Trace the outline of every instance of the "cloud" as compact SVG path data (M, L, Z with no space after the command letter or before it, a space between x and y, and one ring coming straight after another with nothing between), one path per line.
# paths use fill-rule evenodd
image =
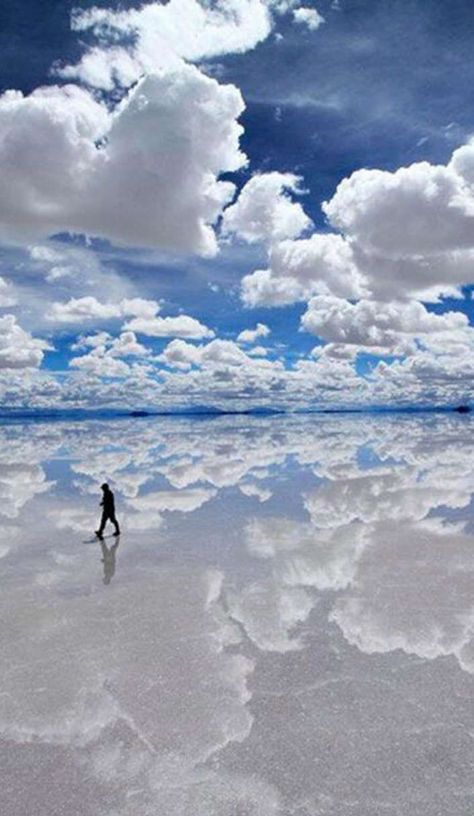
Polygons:
M170 512L191 513L198 509L217 495L215 490L203 488L196 488L172 491L166 490L147 493L128 500L127 504L135 513L127 515L127 527L136 530L154 529L163 523L163 512Z
M125 377L131 373L130 365L117 358L126 357L132 357L145 358L151 355L151 351L137 341L136 335L131 331L125 331L114 339L104 331L94 336L79 338L79 341L72 346L72 350L92 349L89 353L79 357L72 357L68 365L74 368L91 373L99 377Z
M116 339L111 342L109 352L113 356L119 357L124 356L135 356L142 357L150 354L150 350L137 341L136 334L132 331L124 331Z
M215 340L199 346L179 339L171 341L159 356L147 355L136 363L126 359L131 369L119 382L106 382L84 371L61 376L28 370L21 375L5 370L0 377L0 399L6 405L36 407L142 407L173 409L205 405L227 410L247 410L255 407L286 409L358 407L393 405L400 406L419 404L453 405L474 400L472 328L428 334L417 340L418 350L410 350L410 357L389 364L382 362L372 365L363 378L356 371L355 353L365 347L338 343L316 347L309 357L298 357L289 366L279 360L254 357L231 341ZM372 354L381 347L367 346ZM389 353L389 347L383 347L383 354ZM447 348L440 352L444 341Z
M239 485L239 489L245 496L250 497L254 497L258 499L258 501L262 503L267 501L273 496L272 491L267 488L262 487L255 483L244 483Z
M268 355L268 349L262 346L256 346L247 350L248 355L252 357L264 357Z
M8 651L14 671L9 680L8 696L13 705L0 702L0 728L2 735L19 743L33 740L38 743L89 749L106 728L120 720L133 724L132 735L141 746L146 745L170 772L181 766L190 769L233 740L243 740L251 730L252 718L246 706L248 700L247 677L253 669L252 662L225 647L237 640L234 628L221 609L220 596L222 577L213 570L200 570L195 573L192 588L185 589L189 578L177 569L176 575L153 574L129 587L117 587L109 613L98 627L96 599L76 595L69 606L59 595L53 611L50 592L38 582L32 587L37 615L26 617L24 604L18 606L18 593L12 590L4 595L2 612L19 617L31 660L20 668L16 641L3 633L2 648ZM68 627L56 627L55 614L64 606L71 614ZM166 635L169 625L186 646L184 652L173 647ZM155 638L155 650L149 650L149 637L159 620L163 637ZM71 572L78 567L73 563L62 579L71 582ZM87 644L85 651L70 648L71 642ZM115 623L125 615L126 621L119 634ZM193 701L191 707L180 704L186 695ZM183 668L191 663L196 669L191 673ZM124 642L134 645L132 649L121 648ZM146 619L151 628L142 628ZM164 625L168 614L173 617Z
M52 348L50 344L43 340L33 337L18 324L15 315L8 314L0 318L0 369L13 369L36 368L42 363L44 351Z
M33 462L19 462L16 457L8 457L3 452L1 465L0 486L0 515L12 519L18 517L23 507L31 501L36 495L45 493L53 487L54 482L48 481L45 472L39 463Z
M391 299L408 296L431 300L471 281L474 256L474 241L472 235L474 220L474 198L470 175L471 157L474 152L474 144L470 142L454 152L448 165L433 165L423 162L400 168L395 172L361 169L339 183L333 198L323 203L323 209L331 225L341 231L352 248L354 261L360 273L366 277L370 289L376 299Z
M150 318L157 314L160 310L160 304L154 300L149 300L138 297L126 298L121 301L120 306L122 315L132 315L138 318Z
M467 205L470 196L464 180L454 169L455 165L432 165L427 162L421 162L392 172L377 170L359 170L340 183L333 197L323 204L323 209L331 224L356 240L362 247L394 258L430 254L472 246L472 216Z
M31 241L64 231L102 237L123 245L147 246L212 255L218 250L212 226L232 197L235 185L217 179L222 172L235 171L245 164L246 159L239 149L239 137L243 128L236 122L244 107L241 95L234 86L222 86L193 66L183 65L175 70L143 77L111 113L84 89L74 86L39 88L27 97L16 91L8 91L0 97L0 169L3 181L0 197L0 235L4 241Z
M96 348L100 346L104 346L112 340L111 336L108 332L102 331L92 335L80 335L71 346L71 350L78 351L90 348Z
M69 85L62 87L53 86L37 89L27 97L19 91L8 91L0 97L0 164L3 180L0 201L0 232L4 240L13 237L25 237L30 234L46 235L68 227L63 222L68 216L72 220L76 202L80 200L86 179L97 161L98 151L94 143L102 137L107 128L109 117L106 107L98 102L86 91L76 86Z
M16 305L17 299L13 292L13 289L10 283L6 281L0 276L0 307L1 309L10 307Z
M179 339L177 339L170 342L160 356L159 359L167 365L186 371L192 366L199 363L201 353L199 347L187 343Z
M92 296L86 296L81 298L72 298L66 303L53 303L48 315L49 321L61 323L72 323L93 320L107 321L116 318L133 315L142 320L150 319L161 307L156 301L139 298L124 299L117 303L102 303Z
M244 304L251 307L262 306L281 306L308 299L316 294L332 294L339 297L360 298L368 293L366 280L357 268L350 245L339 235L331 234L327 235L317 233L307 239L292 241L283 241L273 246L269 254L270 268L255 271L242 279L241 293Z
M336 520L333 529L320 529L316 515L311 523L291 521L277 516L264 518L255 518L250 521L246 529L246 539L249 552L257 558L267 560L272 569L273 584L285 591L289 588L298 588L339 591L350 585L357 573L358 562L368 542L363 526L359 524L346 525L342 520Z
M68 248L61 252L53 246L43 245L37 245L30 248L30 256L33 261L41 264L46 270L45 278L48 283L55 283L59 280L73 277L76 271L76 265L71 262L71 252Z
M94 319L103 320L108 320L122 316L120 304L114 304L100 303L93 295L81 298L72 298L66 303L53 303L49 313L49 318L52 322L67 323L81 322Z
M196 346L177 340L171 342L165 349L160 358L169 365L177 365L177 367L204 366L214 366L237 367L254 362L237 344L231 341L217 339L205 345Z
M76 368L90 373L100 377L126 377L130 372L130 368L128 364L115 358L109 354L103 349L95 349L86 355L80 357L72 358L69 363L72 368Z
M473 227L474 221L474 141L455 151L448 165L415 164L395 171L359 170L340 183L333 197L322 206L330 225L341 233L315 233L309 238L276 242L270 247L268 268L258 270L242 278L241 295L244 305L274 307L305 301L309 302L300 324L327 345L314 348L312 354L320 368L314 368L309 360L299 359L293 368L317 385L318 401L330 397L328 380L323 388L320 377L325 369L333 382L333 405L384 405L439 404L473 400L470 383L474 334L464 311L429 311L421 301L439 303L443 297L462 298L461 285L471 282L474 259ZM353 369L357 354L365 349L375 355L393 354L405 357L390 364L381 362L368 372L365 389ZM284 389L295 387L296 379L289 376ZM345 367L349 379L344 387L342 374Z
M146 291L136 280L127 274L122 262L122 253L103 246L99 248L92 245L85 246L83 241L72 241L65 235L61 240L49 241L24 247L4 247L0 260L0 271L12 284L12 290L18 302L16 307L11 310L21 322L24 314L30 331L51 333L52 327L49 318L53 303L66 304L73 299L78 300L85 297L91 297L100 302L116 304L124 300L135 300L135 295Z
M52 297L42 284L41 276L49 283L56 296L58 292L74 294L74 296L100 291L106 289L108 296L124 297L133 291L129 282L117 273L111 265L102 263L100 254L90 247L79 247L69 242L56 240L33 245L26 249L28 262L25 258L25 251L17 249L16 254L31 278L38 277L37 291L41 291L44 297Z
M156 2L147 3L139 8L116 11L96 7L74 13L72 23L76 32L92 31L100 45L89 48L78 64L58 68L57 72L64 77L77 79L98 88L111 91L115 84L127 87L144 74L179 68L184 61L195 62L225 54L244 52L253 48L268 36L272 27L270 4L259 0L220 0L211 7L192 0L171 0L166 5Z
M323 18L315 8L300 7L293 10L293 18L294 22L301 25L305 25L312 31L316 30L325 22L324 17Z
M309 238L276 242L270 247L268 268L256 270L242 279L241 294L244 305L274 307L308 300L308 306L301 325L331 345L326 350L315 348L312 355L336 359L350 358L365 348L376 354L393 353L410 356L408 360L396 362L393 369L382 362L373 372L373 394L378 404L399 402L401 396L407 401L445 401L451 399L462 370L469 376L472 341L468 320L463 312L430 313L421 302L439 302L443 297L462 298L461 285L471 282L474 259L473 225L474 221L474 142L470 142L454 152L449 164L437 166L422 162L392 172L377 170L359 170L340 183L333 197L322 205L330 225L341 233L315 233ZM463 388L463 398L469 398L469 388ZM310 370L305 360L298 367ZM347 392L348 403L354 397Z
M377 352L406 353L412 349L414 339L429 335L466 329L470 325L467 316L459 312L449 312L440 315L430 312L419 302L399 303L386 304L368 300L360 300L354 304L342 299L328 296L320 296L311 299L300 321L303 328L329 342L370 348Z
M466 645L472 642L472 600L470 584L474 567L470 537L429 520L419 525L385 523L375 529L372 554L362 558L354 587L337 599L331 618L341 629L348 641L367 653L388 652L396 649L428 659L452 654L457 657L463 670L472 671L472 667L462 661Z
M270 173L254 175L243 187L235 203L225 209L222 222L222 234L234 234L248 243L270 242L297 237L312 225L311 219L305 214L301 205L293 201L290 194L300 195L304 192L300 186L301 178L289 173L270 172Z
M237 342L242 343L254 343L258 338L263 337L267 337L271 332L268 326L261 323L257 323L256 329L248 329L244 330L239 334L237 338Z
M303 640L292 633L299 623L306 620L314 604L309 595L302 588L277 588L270 582L261 581L248 585L239 593L228 592L227 601L231 617L242 625L248 638L262 651L270 651L283 653L303 648Z
M449 812L451 794L437 766L447 758L447 775L456 782L461 813L470 793L469 742L463 719L470 696L472 656L472 538L431 521L420 524L415 492L428 496L438 484L437 503L453 505L455 481L467 515L473 485L472 446L464 420L438 415L429 418L415 417L283 417L278 421L260 418L202 420L191 430L189 420L137 421L102 423L32 425L27 439L11 426L1 428L2 463L7 447L22 462L41 448L52 460L59 454L87 470L91 454L132 476L138 471L160 472L222 476L229 465L262 473L274 463L275 486L294 483L294 461L301 463L310 488L308 464L332 477L332 494L315 507L311 521L301 521L302 504L292 502L292 519L283 504L272 518L262 515L245 530L247 561L240 560L237 576L218 540L216 552L230 574L200 568L195 559L174 559L177 526L129 538L118 552L118 571L110 592L102 591L99 558L94 543L79 550L64 532L65 485L25 508L25 519L39 518L39 525L23 527L20 576L7 569L2 595L2 654L10 669L0 704L2 733L12 741L20 799L15 803L11 787L6 798L12 812L26 801L23 782L35 764L50 774L58 765L72 782L68 794L80 812L79 792L97 813L107 799L119 814L165 813L174 816L207 816L212 808L219 814L277 814L301 798L301 790L324 808L340 801L342 778L344 801L366 803L368 769L375 792L373 814L381 803L399 806L401 773L424 813ZM317 520L345 516L342 492L353 507L380 517L363 542L360 522L323 530ZM303 765L295 745L304 743L328 767L323 782ZM387 472L411 470L398 517L395 481L386 480ZM71 810L60 790L58 801L43 784L37 800L47 813L60 803ZM368 475L372 477L365 498L347 474ZM268 782L257 782L254 777L254 745L263 746L258 771ZM291 773L282 776L274 754L284 748ZM434 750L434 790L427 796L426 767L432 767ZM235 617L252 642L245 642L229 617L230 604ZM369 444L374 455L373 465L360 456ZM190 515L183 531L193 536L197 530ZM339 743L321 740L321 734L342 735ZM11 638L11 626L21 626L22 638ZM26 586L36 614L24 602ZM240 773L236 779L228 767L237 763ZM255 659L256 672L245 656L250 651ZM449 748L441 735L449 724ZM160 499L154 486L149 507ZM331 606L340 613L327 623ZM328 484L321 481L313 490L316 495ZM62 516L48 515L60 503ZM165 561L154 558L157 545ZM38 551L38 537L48 543Z
M176 317L137 317L128 322L124 328L131 330L150 337L168 337L173 336L194 339L199 339L210 338L215 336L214 332L199 321L187 315L180 315Z

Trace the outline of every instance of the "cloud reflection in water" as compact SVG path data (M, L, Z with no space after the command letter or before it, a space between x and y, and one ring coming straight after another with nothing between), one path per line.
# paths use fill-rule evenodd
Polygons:
M325 417L185 419L14 425L0 427L2 579L0 650L3 668L0 701L0 758L10 757L5 811L17 816L30 806L21 781L31 763L46 770L34 793L38 814L59 810L77 799L77 814L200 816L350 814L373 816L385 811L433 816L440 812L465 816L473 804L470 783L474 614L472 600L474 564L471 501L474 485L471 419L454 417ZM106 479L113 487L124 532L113 580L104 585L100 546L90 538L98 516L98 485ZM52 790L52 754L62 770Z

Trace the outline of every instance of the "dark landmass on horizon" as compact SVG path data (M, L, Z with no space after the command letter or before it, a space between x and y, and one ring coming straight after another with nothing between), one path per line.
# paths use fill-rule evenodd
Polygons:
M317 415L366 414L376 415L395 414L446 413L471 414L473 407L464 403L453 406L408 406L358 407L291 409L256 408L244 410L221 409L208 406L196 406L192 408L178 408L166 410L144 409L128 410L112 409L33 409L6 407L0 409L0 422L22 420L60 421L62 420L79 421L94 419L98 420L156 418L162 417L171 418L216 418L226 416L238 416L261 417L303 415Z

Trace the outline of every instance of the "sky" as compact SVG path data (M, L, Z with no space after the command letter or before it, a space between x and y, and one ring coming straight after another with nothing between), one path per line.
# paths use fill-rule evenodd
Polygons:
M309 409L455 405L473 400L474 168L474 62L474 17L471 4L457 0L320 0L314 5L304 0L170 0L165 4L4 0L0 12L0 402L2 408L137 408Z

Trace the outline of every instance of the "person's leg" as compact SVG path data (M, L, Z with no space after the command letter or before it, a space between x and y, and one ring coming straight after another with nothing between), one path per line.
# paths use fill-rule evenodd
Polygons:
M96 532L100 538L103 534L107 520L108 516L106 512L104 511L103 511L101 519L100 527L99 528Z
M115 514L112 516L110 516L110 520L112 524L113 523L115 527L115 531L114 535L117 536L121 535L120 534L120 530Z

